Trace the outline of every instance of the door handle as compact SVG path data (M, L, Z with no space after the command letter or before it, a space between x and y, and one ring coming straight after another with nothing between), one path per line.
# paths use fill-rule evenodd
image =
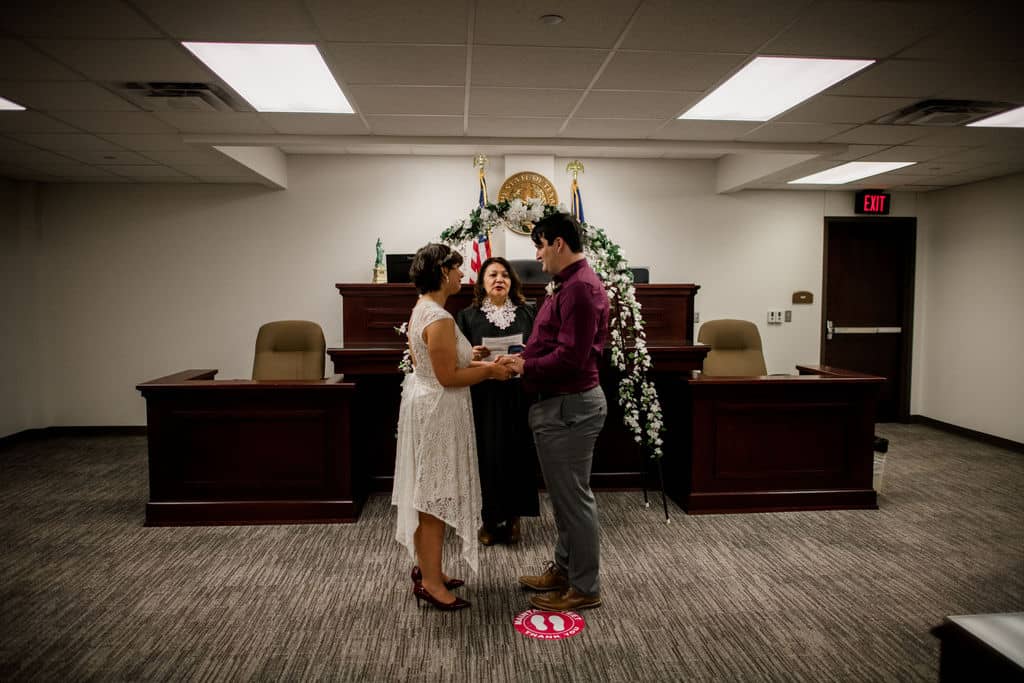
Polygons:
M830 320L826 320L826 340L832 340L833 336L834 330L833 322Z

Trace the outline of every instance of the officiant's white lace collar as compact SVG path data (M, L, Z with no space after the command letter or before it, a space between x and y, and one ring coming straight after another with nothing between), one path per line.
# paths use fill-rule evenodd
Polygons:
M514 321L517 308L511 299L506 299L506 302L500 307L493 304L489 298L486 298L481 306L481 310L489 322L499 329L504 330L508 328Z

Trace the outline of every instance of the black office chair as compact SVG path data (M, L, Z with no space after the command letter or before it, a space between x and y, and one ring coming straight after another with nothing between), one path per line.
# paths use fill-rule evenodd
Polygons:
M520 281L525 284L536 283L546 284L552 278L549 274L543 271L541 262L533 259L510 259L509 263L519 277Z

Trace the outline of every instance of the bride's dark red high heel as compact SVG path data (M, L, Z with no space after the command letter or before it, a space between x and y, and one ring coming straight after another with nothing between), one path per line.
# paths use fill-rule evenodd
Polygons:
M454 611L470 607L471 603L461 598L456 598L452 603L444 603L431 595L421 583L416 583L413 588L413 593L417 600L417 607L422 599L437 609L444 611Z
M414 585L420 584L422 581L422 574L420 568L417 566L413 566L411 573L411 579ZM450 579L444 583L445 587L449 590L453 590L461 587L465 585L464 581L460 579Z

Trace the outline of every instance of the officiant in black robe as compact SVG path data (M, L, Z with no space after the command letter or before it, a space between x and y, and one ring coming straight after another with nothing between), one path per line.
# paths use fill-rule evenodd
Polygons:
M471 387L481 487L483 525L479 531L479 541L485 545L497 543L516 543L520 538L520 517L539 515L535 448L527 420L528 401L517 379L506 382L485 381ZM504 258L494 257L486 260L481 266L475 287L473 304L458 313L456 323L474 347L474 360L494 359L498 353L484 346L483 339L521 334L524 346L532 330L536 309L525 302L519 277Z

